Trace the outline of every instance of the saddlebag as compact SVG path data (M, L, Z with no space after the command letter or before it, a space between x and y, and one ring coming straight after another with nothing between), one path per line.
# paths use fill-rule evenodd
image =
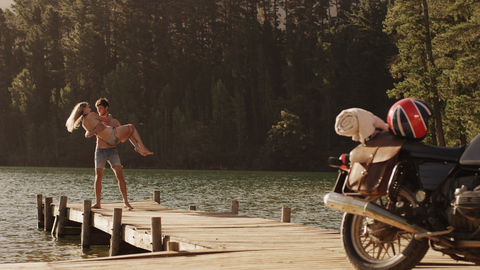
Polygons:
M407 140L388 134L380 134L374 139L366 144L359 145L351 151L350 156L351 166L345 184L347 188L362 195L386 195L388 183L392 171L397 161L398 154L403 144Z

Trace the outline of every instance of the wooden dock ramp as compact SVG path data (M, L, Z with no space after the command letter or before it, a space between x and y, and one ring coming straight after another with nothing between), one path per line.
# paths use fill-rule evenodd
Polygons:
M174 210L165 208L153 200L131 202L133 210L123 210L121 214L121 229L120 238L122 243L128 243L146 251L145 253L111 256L112 257L69 261L13 264L0 265L0 269L149 269L354 269L346 259L339 233L334 231L240 215L233 213L217 213L186 210ZM478 269L479 267L471 263L458 262L431 250L416 269ZM92 209L91 224L98 230L112 234L115 210L123 207L123 203L104 203L101 209ZM162 248L170 251L151 251L154 244L152 240L152 218L161 218ZM67 223L84 221L82 204L68 204L65 212ZM56 216L60 215L59 205L52 205L52 215Z

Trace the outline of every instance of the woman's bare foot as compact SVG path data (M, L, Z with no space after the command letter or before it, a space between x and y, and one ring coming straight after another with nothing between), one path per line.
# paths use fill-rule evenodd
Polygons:
M151 155L154 153L147 150L145 150L139 147L135 147L135 151L139 153L143 156Z
M95 204L90 208L100 209L101 208L101 204L99 203Z
M142 149L138 147L135 147L135 151L142 155L143 156L147 156L146 152Z
M124 208L128 208L126 209L129 210L135 209L127 202L124 203Z
M153 155L154 153L145 148L144 149L147 155Z

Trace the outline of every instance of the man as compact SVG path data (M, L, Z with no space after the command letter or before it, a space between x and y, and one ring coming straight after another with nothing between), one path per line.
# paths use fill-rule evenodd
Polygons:
M122 167L116 146L109 145L109 144L97 136L95 156L95 182L94 187L96 202L91 208L101 208L101 194L103 173L107 160L111 166L118 181L120 191L124 201L124 207L131 211L134 208L128 202L126 186L123 174ZM95 104L98 114L103 117L107 117L108 115L109 104L107 98L100 98ZM117 120L112 118L109 122L103 122L104 125L116 127L120 127L120 122ZM95 130L86 133L86 137L89 137L99 131Z

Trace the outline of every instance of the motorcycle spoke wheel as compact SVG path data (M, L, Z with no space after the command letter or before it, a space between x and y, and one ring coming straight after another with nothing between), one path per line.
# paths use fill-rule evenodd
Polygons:
M407 232L399 232L389 241L383 242L373 238L366 232L367 218L359 216L355 216L354 223L362 223L352 226L352 233L355 240L353 244L358 251L360 256L366 261L377 263L380 261L388 260L402 253L408 246L413 239L413 235Z
M384 270L388 269L403 270L413 268L423 257L428 250L429 246L426 240L415 240L413 234L363 216L349 214L345 214L342 224L342 237L347 257L356 269L371 269ZM397 201L402 201L406 206L405 211L411 211L415 206L412 193L407 189L401 189L398 196ZM386 209L388 200L384 197L380 198L369 198L376 204Z

